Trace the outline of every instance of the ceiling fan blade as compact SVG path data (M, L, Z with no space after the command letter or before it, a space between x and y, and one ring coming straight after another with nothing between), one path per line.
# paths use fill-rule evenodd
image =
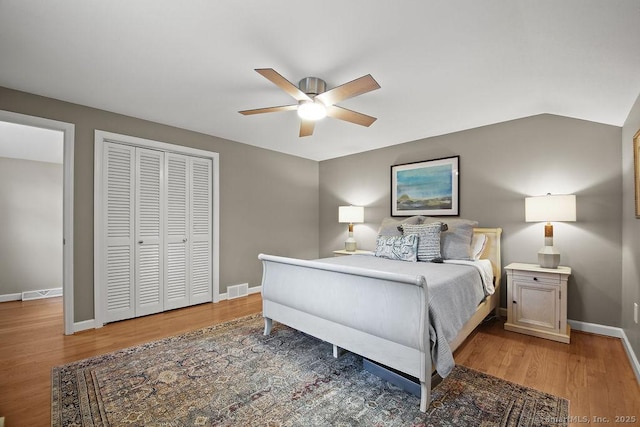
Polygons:
M256 73L257 72L283 90L294 98L299 101L311 101L311 98L306 94L300 90L297 86L290 82L281 75L274 70L270 68L263 69L255 69Z
M327 115L331 117L349 122L363 126L368 127L375 122L377 118L337 106L328 106L327 109Z
M333 105L343 100L381 88L380 86L372 76L369 74L327 91L315 96L315 99L319 100L327 106Z
M312 134L314 129L315 121L309 120L301 120L299 137L311 136Z
M283 111L297 110L298 106L297 104L295 105L290 105L270 107L240 111L238 112L244 115L250 115L257 114L274 112Z

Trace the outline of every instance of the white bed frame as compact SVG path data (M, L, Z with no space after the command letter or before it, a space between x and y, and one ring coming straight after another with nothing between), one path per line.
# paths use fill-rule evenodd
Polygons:
M432 364L430 348L427 286L424 277L377 271L341 265L260 254L259 258L263 263L262 295L265 324L265 335L270 334L273 320L277 321L334 345L334 355L342 348L414 377L420 381L420 410L425 413L430 400ZM452 352L458 347L491 311L499 308L501 271L500 240L502 230L498 228L476 228L473 233L487 235L487 242L481 258L489 259L493 266L496 292L479 305L476 312L450 344Z

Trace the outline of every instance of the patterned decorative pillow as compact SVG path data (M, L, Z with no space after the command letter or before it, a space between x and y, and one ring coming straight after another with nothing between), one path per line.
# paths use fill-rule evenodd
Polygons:
M378 236L376 246L375 256L395 260L415 262L417 261L417 256L418 236L415 234L406 234L408 235L396 236Z
M433 223L417 225L404 224L400 226L405 234L417 234L419 239L418 246L418 261L424 261L428 262L436 258L441 258L441 246L440 238L442 227L442 223L438 222L433 222Z

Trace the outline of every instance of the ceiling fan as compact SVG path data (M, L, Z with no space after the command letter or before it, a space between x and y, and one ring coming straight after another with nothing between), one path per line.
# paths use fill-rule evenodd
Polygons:
M249 115L273 112L297 110L299 116L301 120L299 137L312 135L316 121L327 116L368 127L375 122L377 118L334 105L339 102L380 88L380 86L370 74L361 77L327 91L325 81L316 77L308 77L301 79L297 87L273 69L267 68L254 70L297 100L296 104L238 111L244 115Z

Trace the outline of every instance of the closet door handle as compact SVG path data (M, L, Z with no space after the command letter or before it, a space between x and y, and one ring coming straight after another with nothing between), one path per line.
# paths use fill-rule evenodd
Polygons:
M139 244L143 244L143 240L139 240L138 242Z
M183 238L182 242L183 240L183 243L185 243L187 242L187 238L185 238L187 237Z

